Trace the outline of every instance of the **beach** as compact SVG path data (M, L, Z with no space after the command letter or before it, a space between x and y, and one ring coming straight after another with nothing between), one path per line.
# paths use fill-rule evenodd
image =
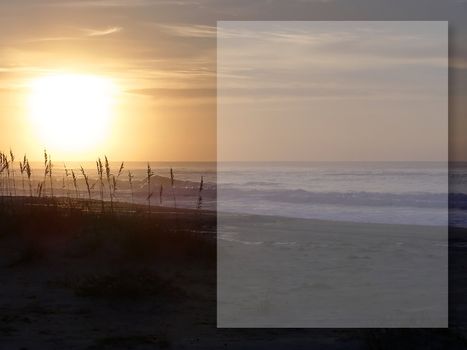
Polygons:
M448 227L358 223L250 215L218 214L218 324L222 327L384 327L448 327Z
M110 204L106 203L104 214L59 206L60 198L42 205L37 200L31 205L17 197L6 209L2 206L1 215L3 227L0 237L2 287L0 293L1 324L0 335L2 349L43 349L124 348L136 346L168 347L180 339L185 346L200 337L196 330L189 332L188 324L203 328L214 323L210 311L215 309L215 216L213 212L160 208L149 216L142 205L139 213L119 211L110 212Z
M403 344L422 349L429 344L443 344L447 339L455 345L463 344L464 335L455 329L434 332L418 329L409 330L309 329L233 329L217 328L216 216L214 212L182 209L154 209L152 216L147 217L142 206L139 214L100 214L48 205L23 206L19 200L1 212L3 227L0 237L1 260L0 271L2 286L0 293L1 324L0 333L1 345L6 349L146 349L161 348L184 349L189 348L216 349L220 347L250 349L306 349L312 347L323 349L388 349ZM458 282L466 280L462 276L466 245L465 232L459 229L455 254L457 260ZM333 237L328 227L350 229L348 225L313 220L316 240ZM376 226L360 224L352 226L357 237L375 231ZM373 257L371 252L361 253L351 252L350 260L368 265L366 256ZM418 243L429 245L436 236L434 231L425 231L424 241L416 234ZM408 244L402 225L394 231L391 237ZM409 249L405 252L421 263L426 258ZM397 253L395 246L388 246L384 254ZM465 294L465 288L458 283L457 295ZM278 240L273 233L266 245L271 245ZM463 310L462 305L451 305L451 309ZM232 240L225 240L226 244L243 244ZM418 304L426 306L427 301L421 297ZM377 270L385 267L377 264L372 269ZM318 294L324 286L315 285ZM260 232L251 241L260 240ZM246 226L253 223L244 220ZM247 248L258 246L245 244ZM459 319L465 319L459 311ZM381 312L375 307L373 312Z

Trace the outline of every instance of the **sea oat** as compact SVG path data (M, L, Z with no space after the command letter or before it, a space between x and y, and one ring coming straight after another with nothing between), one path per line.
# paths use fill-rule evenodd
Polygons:
M175 193L174 184L174 173L172 168L170 168L171 187L172 191L173 198L174 204L175 209L177 206Z
M149 213L151 210L151 198L153 194L151 190L151 177L155 175L154 174L151 168L149 162L147 165L147 174L148 192L147 200L148 202L148 207Z
M89 183L89 180L87 174L86 174L84 169L81 165L80 169L82 174L84 178L87 189L88 195L89 200L91 200L91 191Z
M202 203L202 194L204 183L204 179L202 175L201 177L200 184L198 194L198 198L197 209L201 209Z
M132 182L134 175L132 175L131 171L128 171L128 175L129 185L131 193L131 198L132 204L134 204L134 200L133 185L133 180Z

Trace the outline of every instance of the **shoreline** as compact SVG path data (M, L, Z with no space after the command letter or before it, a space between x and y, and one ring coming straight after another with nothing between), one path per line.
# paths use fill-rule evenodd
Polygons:
M425 228L429 229L440 228L453 228L465 229L467 232L467 227L456 226L446 225L430 225L410 224L388 223L368 222L358 221L336 220L332 220L316 218L307 218L284 216L277 215L271 214L272 215L256 214L240 213L225 211L217 211L217 215L225 217L236 217L250 219L256 219L275 220L294 221L306 223L307 222L312 223L325 224L348 225L352 226L355 225L382 227L390 226L393 227L408 228L412 227L417 228Z

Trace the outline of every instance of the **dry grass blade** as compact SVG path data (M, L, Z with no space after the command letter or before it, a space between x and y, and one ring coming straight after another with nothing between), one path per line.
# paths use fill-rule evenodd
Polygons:
M101 160L100 158L100 156L96 162L96 166L98 175L98 179L100 186L100 191L101 207L102 213L104 210L104 192L103 173L103 165Z
M155 175L154 174L149 163L147 165L147 174L148 192L147 200L148 202L148 207L149 213L151 210L151 199L153 192L152 194L151 187L151 177Z
M203 176L201 176L199 189L198 194L198 198L197 209L201 209L202 203L202 193L204 185L204 180Z
M10 167L8 158L4 153L0 153L0 156L2 165L1 169L3 182L2 180L2 191L3 193L11 196L10 187L10 174L9 167ZM6 181L3 179L5 172L6 174Z
M174 204L175 209L177 206L175 193L174 184L174 173L172 168L170 168L170 172L171 184L173 198Z
M49 171L50 187L51 196L53 197L54 196L53 189L53 185L52 172L52 168L53 166L50 158L50 154L49 156L49 160L48 165Z
M41 182L38 185L38 187L37 191L38 197L41 197L43 188L43 182Z
M66 196L69 200L69 183L68 179L70 174L69 175L69 171L65 163L64 165L65 175L66 179L65 177L66 191Z
M32 174L30 165L29 160L26 160L26 172L28 179L30 193L30 197L32 197L32 189L31 176Z
M46 149L44 149L44 179L43 184L44 182L44 186L43 190L45 194L45 182L48 174L49 168L48 155Z
M20 166L21 179L22 185L22 194L24 197L25 193L25 187L24 174L26 170L26 156L25 154L22 162L21 160L19 164Z
M14 165L15 157L13 152L11 148L10 149L10 156L11 166L13 182L13 192L16 197L16 185L15 174Z
M124 162L122 162L119 169L117 176L117 178L120 176L124 168Z
M6 186L7 186L4 178L5 176L5 172L7 165L6 166L5 156L1 151L0 153L0 171L2 182L1 181L2 199L2 204L3 202L3 196L7 193Z
M132 204L134 204L134 200L133 185L133 180L134 174L133 176L130 170L128 173L128 175L129 185L131 193L131 198Z
M113 174L112 176L113 190L113 198L117 197L116 196L117 184L116 178Z
M82 174L84 178L87 189L88 195L89 200L91 200L91 191L89 183L89 180L87 174L86 174L84 169L81 165L80 169Z
M76 176L74 172L74 170L71 170L73 182L75 190L76 198L77 199L79 198L79 194L77 180Z
M111 204L111 211L113 211L113 191L111 181L111 172L109 162L107 156L103 156L105 157L105 165L106 175L109 191L110 200Z
M160 187L159 196L160 201L160 205L162 205L162 200L163 190L163 186L161 183Z

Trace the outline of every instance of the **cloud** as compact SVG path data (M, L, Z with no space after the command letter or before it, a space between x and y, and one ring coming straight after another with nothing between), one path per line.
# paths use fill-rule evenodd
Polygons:
M45 37L37 38L26 40L28 42L39 42L56 41L62 41L79 39L79 37L63 36L58 36L54 37L52 36L50 37Z
M415 23L396 26L392 24L367 22L335 23L329 22L317 23L291 23L237 22L231 23L221 22L219 28L223 62L233 65L237 69L261 69L266 66L281 71L289 67L302 68L305 72L309 67L334 70L358 70L381 69L404 66L447 67L447 42L444 37L448 34L446 21L433 24Z
M89 37L98 36L103 36L112 34L117 33L123 30L123 28L121 27L116 26L112 27L109 27L105 29L83 29L83 30L86 34L86 36L91 36Z
M209 98L214 99L216 96L216 88L147 88L145 89L132 89L127 92L141 95L150 96L159 99L173 98L174 99L188 99Z
M72 1L56 1L40 4L44 6L57 7L82 8L96 8L119 7L142 7L162 5L192 5L194 1L172 0L92 0L76 1L72 0Z
M212 38L216 37L217 32L217 28L213 26L203 25L181 25L173 24L175 25L158 24L157 27L161 28L164 32L176 36L184 37L205 38Z
M247 101L253 104L260 99L270 101L288 100L303 101L313 99L385 99L432 99L437 96L444 97L443 93L447 76L448 59L447 54L447 23L422 23L402 24L369 22L356 22L346 23L334 22L312 23L274 22L268 23L252 22L220 23L221 38L218 42L218 85L221 96L227 96L232 102Z
M85 28L79 29L80 33L76 34L60 36L48 36L30 39L26 42L37 42L58 41L81 40L90 37L96 37L105 36L117 33L122 31L123 29L122 27L115 26L102 29L95 29Z

